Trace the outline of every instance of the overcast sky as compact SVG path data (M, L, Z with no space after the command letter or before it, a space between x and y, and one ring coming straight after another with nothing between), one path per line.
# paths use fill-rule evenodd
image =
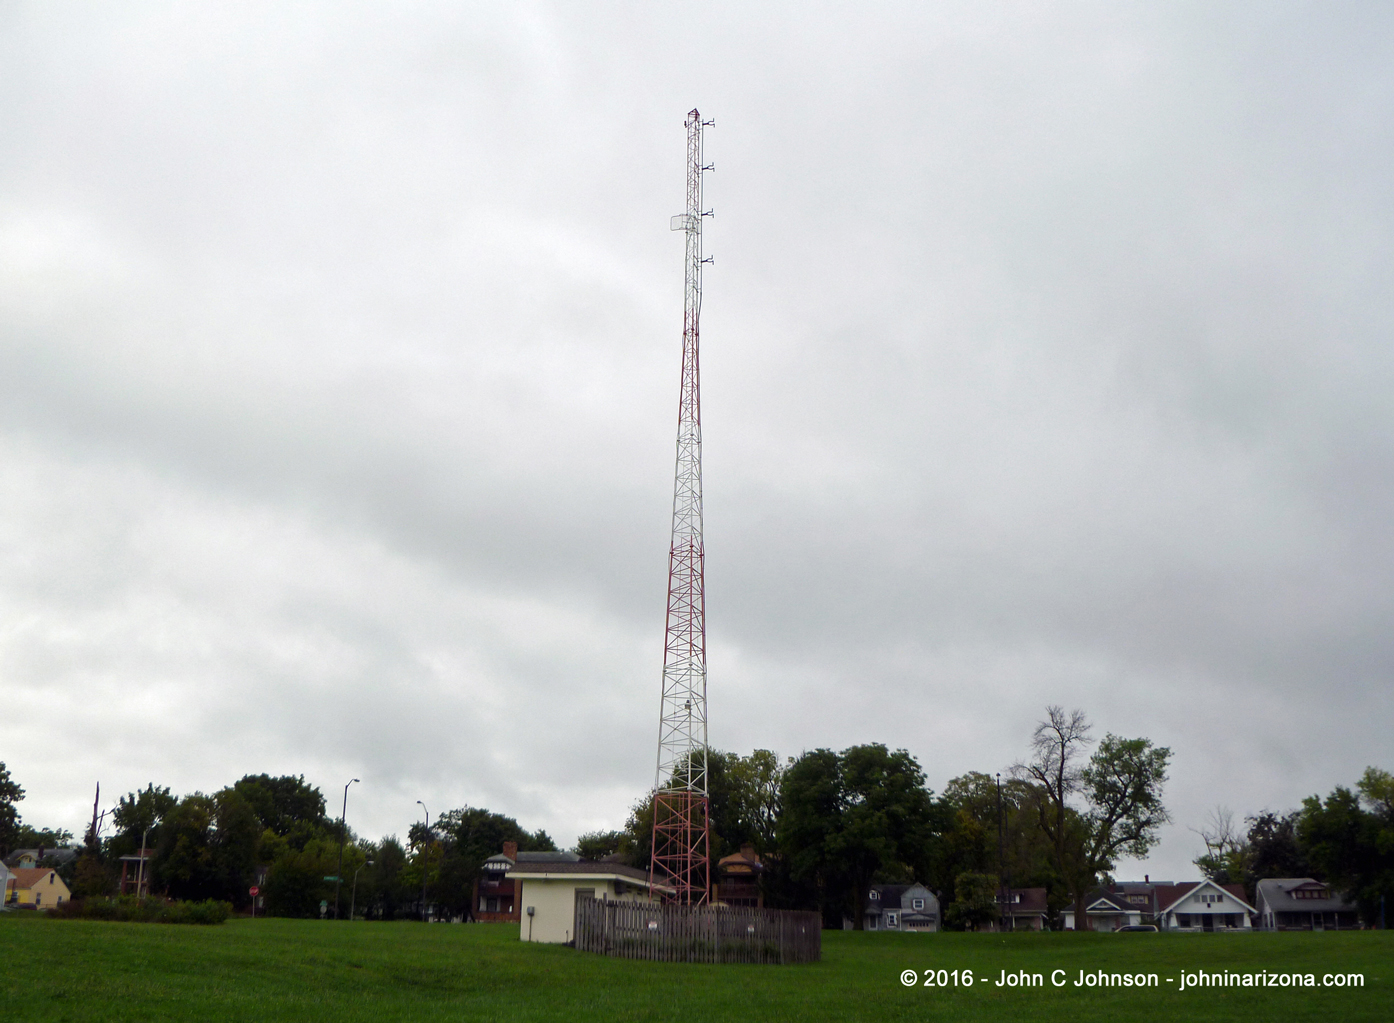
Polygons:
M504 812L568 845L582 831L618 827L654 778L682 312L682 240L667 223L684 205L684 115L711 117L703 358L711 743L783 754L876 741L913 752L936 790L967 770L1006 771L1050 703L1085 709L1097 729L1171 746L1170 825L1153 857L1120 873L1187 879L1207 810L1284 810L1393 759L1394 297L1394 7L1377 3L468 4L464 3L69 4L0 2L0 757L26 790L25 821L81 832L99 779L105 803L148 782L210 792L249 772L305 774L335 809L350 777L349 824L373 838L467 803Z

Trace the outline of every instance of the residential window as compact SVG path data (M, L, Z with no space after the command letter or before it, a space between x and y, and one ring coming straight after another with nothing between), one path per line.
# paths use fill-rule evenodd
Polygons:
M925 905L925 900L921 898L916 898L912 900L912 908L916 910L923 910Z
M891 912L886 914L886 919L887 927L894 928L898 926L897 918L898 914Z
M869 893L869 900L879 900L879 893L875 890L871 890Z

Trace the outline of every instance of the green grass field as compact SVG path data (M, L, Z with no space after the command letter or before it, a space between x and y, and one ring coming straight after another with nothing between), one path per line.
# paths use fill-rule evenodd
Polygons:
M48 920L32 913L0 913L0 1021L340 1021L532 1020L589 1021L978 1020L1067 1021L1137 1019L1394 1021L1394 936L1390 932L1222 935L1125 934L911 935L825 932L822 963L787 967L676 965L606 959L560 947L521 944L512 926L343 923L281 920L237 920L211 927ZM1235 988L1180 991L1164 979L1194 970L1315 973L1364 973L1364 988ZM970 987L925 988L923 970L942 969L996 980L1003 970L1043 974L1043 988L1005 988L979 982ZM1079 970L1159 973L1163 984L1153 989L1076 988ZM904 987L899 975L910 968L921 972L915 987ZM1048 978L1054 969L1066 970L1067 986L1052 987Z

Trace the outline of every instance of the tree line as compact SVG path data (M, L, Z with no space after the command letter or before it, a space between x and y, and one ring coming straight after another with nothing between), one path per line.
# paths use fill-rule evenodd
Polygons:
M1193 862L1205 876L1221 884L1242 884L1252 902L1258 880L1273 877L1312 877L1345 894L1356 905L1364 922L1374 925L1386 903L1394 905L1394 774L1369 766L1353 788L1338 785L1327 797L1309 796L1296 808L1283 813L1266 810L1245 818L1243 828L1235 822L1232 811L1217 806L1199 833L1207 850Z
M940 896L946 928L974 929L998 918L1002 888L1045 888L1051 921L1073 904L1076 920L1088 920L1082 904L1091 889L1110 877L1120 857L1145 858L1169 817L1162 798L1172 751L1148 740L1107 734L1096 741L1086 715L1050 706L1028 743L1025 757L1001 774L966 772L935 793L912 754L872 742L837 751L821 747L784 760L768 749L744 755L714 750L707 754L711 863L750 844L765 865L760 881L766 906L819 910L828 926L862 925L872 884L923 882ZM313 916L335 895L331 877L343 876L343 904L374 920L420 915L422 895L438 915L469 919L473 884L484 861L511 840L523 851L556 849L546 831L527 832L514 818L482 808L462 807L409 830L405 844L392 835L375 842L344 832L342 876L339 872L340 822L328 817L322 792L299 777L250 775L213 794L174 795L153 785L121 798L114 814L114 834L99 840L89 832L80 857L63 868L76 896L113 891L121 857L149 847L152 890L180 898L220 898L246 909L251 882L262 877L265 908L274 915ZM1195 862L1207 878L1245 885L1250 901L1258 878L1309 875L1351 895L1371 922L1382 898L1394 894L1394 777L1371 767L1353 791L1339 786L1328 798L1309 797L1298 811L1252 816L1243 835L1220 810L1202 833L1208 851ZM581 835L574 850L585 859L610 859L647 870L652 846L652 795L635 803L624 828ZM0 764L0 851L24 833L12 805L22 794ZM72 840L65 832L42 832L46 837Z

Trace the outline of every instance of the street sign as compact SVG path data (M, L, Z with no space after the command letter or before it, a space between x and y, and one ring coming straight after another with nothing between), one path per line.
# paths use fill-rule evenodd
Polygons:
M336 882L340 881L340 878L336 876L326 876L322 879L326 882Z
M249 895L253 897L257 896L259 893L259 886L252 886L249 890Z

